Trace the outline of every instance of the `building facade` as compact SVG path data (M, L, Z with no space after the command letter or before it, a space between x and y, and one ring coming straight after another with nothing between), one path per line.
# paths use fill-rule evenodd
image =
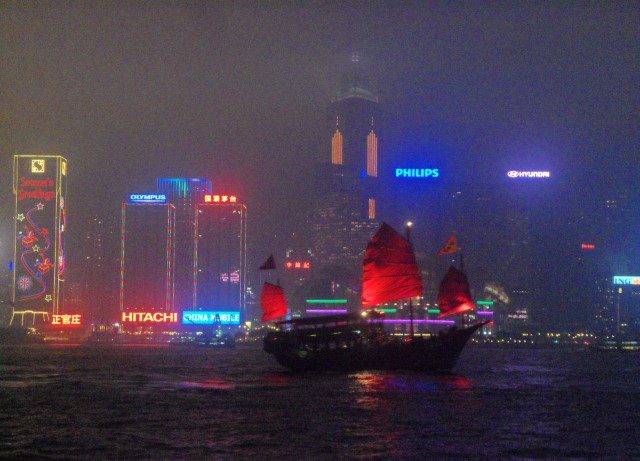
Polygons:
M192 239L194 248L192 274L192 310L214 312L240 312L240 322L244 322L247 279L246 247L247 237L247 207L239 202L235 196L206 194L202 203L196 204L193 219L195 224Z
M68 163L66 159L60 156L48 155L15 155L13 165L13 192L15 196L15 232L14 251L13 296L14 309L11 323L18 322L23 325L50 321L50 316L57 314L64 303L63 288L67 262L65 246L65 239L67 220L66 195Z
M212 183L209 179L197 178L157 178L157 185L158 193L165 195L168 203L174 204L176 214L175 251L175 307L180 310L188 309L192 304L193 291L194 241L193 237L195 223L194 218L196 205L203 202L205 195L212 193Z
M119 304L121 312L136 311L174 311L174 269L175 251L174 242L176 214L175 207L162 196L143 196L158 198L142 202L136 201L138 196L132 196L131 200L122 204L121 226L120 273Z
M357 56L353 56L349 70L343 76L337 97L333 100L328 109L330 157L322 164L319 179L319 188L324 191L322 198L317 204L309 221L309 228L312 233L312 250L319 265L326 266L340 265L357 271L367 243L379 226L380 199L379 195L380 145L378 96L374 93Z

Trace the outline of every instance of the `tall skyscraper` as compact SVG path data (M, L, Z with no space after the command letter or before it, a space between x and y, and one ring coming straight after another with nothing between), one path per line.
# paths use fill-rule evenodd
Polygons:
M157 178L157 185L158 192L165 195L168 202L175 206L176 216L175 251L176 255L175 264L175 304L178 309L183 310L192 306L194 253L194 218L196 205L203 202L205 195L212 193L212 183L209 179L195 178Z
M246 249L247 209L245 205L239 202L235 196L206 194L202 203L196 205L194 216L195 227L193 236L194 246L194 265L192 269L193 279L193 309L203 311L230 312L240 312L240 321L244 321L247 276L246 271Z
M340 265L354 269L363 255L367 241L375 232L379 224L378 217L380 207L379 192L379 172L380 156L379 133L379 101L371 86L358 57L353 54L348 72L343 75L337 96L328 107L330 156L322 174L320 187L325 191L310 220L310 228L313 233L313 251L320 265Z
M66 268L65 239L67 210L65 201L67 178L67 160L61 156L47 155L15 155L13 166L13 192L15 196L15 227L13 293L14 308L12 323L18 322L24 325L49 321L51 315L57 314L63 303L63 285Z
M130 201L122 203L120 274L120 311L174 311L174 265L175 253L174 242L176 213L173 204L168 203L163 195L132 195Z

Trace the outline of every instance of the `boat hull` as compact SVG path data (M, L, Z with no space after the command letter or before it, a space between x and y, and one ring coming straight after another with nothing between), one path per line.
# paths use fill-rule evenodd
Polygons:
M287 337L281 333L271 333L265 337L264 350L272 354L281 365L295 372L314 371L323 371L396 370L408 370L426 372L448 372L454 367L462 350L473 333L484 324L478 324L468 328L457 330L450 330L429 338L416 337L413 341L394 340L383 344L367 345L357 344L351 347L327 348L320 350L311 350L301 347L294 341L287 341Z

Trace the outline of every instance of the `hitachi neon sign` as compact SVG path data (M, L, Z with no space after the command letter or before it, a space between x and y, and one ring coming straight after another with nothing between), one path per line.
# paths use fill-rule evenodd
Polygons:
M166 194L131 194L129 198L131 203L166 203Z
M214 324L229 325L238 325L240 322L240 312L236 311L183 311L182 316L182 323L186 325L192 324L195 325L210 325Z
M550 171L518 171L512 170L506 173L509 178L550 178Z
M152 323L177 323L178 319L178 313L162 312L122 312L122 322L129 322Z
M58 326L81 326L81 314L63 314L59 315L55 313L52 317L51 325Z
M439 169L419 168L407 168L409 169L401 168L395 168L395 177L410 178L437 178L440 176Z

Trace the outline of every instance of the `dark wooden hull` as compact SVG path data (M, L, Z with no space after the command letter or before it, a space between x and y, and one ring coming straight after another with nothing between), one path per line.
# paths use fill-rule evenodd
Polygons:
M429 338L416 337L413 341L394 340L378 344L356 344L350 347L324 348L320 350L303 348L295 341L288 341L285 333L270 333L265 337L264 350L273 354L278 362L283 366L297 372L317 370L338 371L383 370L407 370L429 372L448 372L454 367L460 354L471 335L484 324L478 324L468 328L457 330L450 330Z

